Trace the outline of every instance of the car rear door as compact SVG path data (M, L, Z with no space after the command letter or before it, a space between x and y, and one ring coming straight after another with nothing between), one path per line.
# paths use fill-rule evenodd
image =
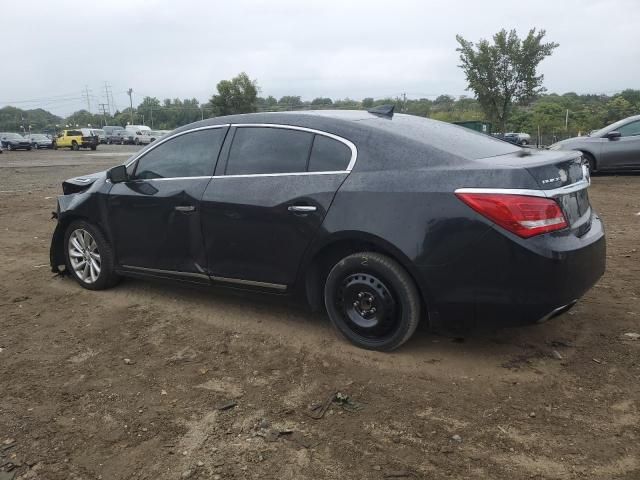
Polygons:
M300 127L254 124L233 126L229 134L214 177L206 189L202 201L202 225L208 260L208 270L214 280L283 290L295 280L299 264L306 249L320 227L338 188L347 177L356 157L356 147L349 141L326 133Z
M218 155L226 134L228 126L213 126L180 133L147 149L128 167L131 177L130 181L114 184L109 193L108 208L109 227L113 238L118 265L126 269L182 277L189 277L208 281L205 271L207 262L203 247L200 220L200 203L202 195L213 174Z
M621 137L608 140L603 146L602 152L603 162L609 168L617 168L621 169L628 168L636 168L640 167L640 120L636 120L616 129L620 132Z

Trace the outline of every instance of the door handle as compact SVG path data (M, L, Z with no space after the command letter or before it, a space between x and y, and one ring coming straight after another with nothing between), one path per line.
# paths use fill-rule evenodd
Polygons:
M173 208L177 211L182 212L191 212L195 211L195 206L176 206Z
M314 212L318 209L317 208L316 206L306 205L292 205L288 207L288 211L296 213L307 213Z

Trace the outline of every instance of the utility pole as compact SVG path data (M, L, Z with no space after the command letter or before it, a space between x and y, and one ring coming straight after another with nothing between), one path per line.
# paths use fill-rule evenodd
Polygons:
M568 123L569 111L567 108L566 112L565 121L565 131L568 131Z
M108 124L107 123L107 116L108 102L107 104L103 103L100 103L99 106L99 112L102 113L104 121L104 125Z
M407 103L406 93L404 93L402 94L403 100L403 104L401 112L404 113L406 112L406 101Z
M150 106L150 117L151 117L150 121L151 125L151 129L153 129L153 106Z
M132 97L133 89L131 88L129 88L127 92L130 98L130 119L131 119L130 123L132 126L134 122L133 117Z
M106 101L107 109L109 116L111 115L111 110L110 95L109 86L107 82L105 80L104 85L105 97Z
M90 114L91 109L90 105L90 101L89 90L87 85L85 85L85 90L83 95L86 99L87 103L87 110Z

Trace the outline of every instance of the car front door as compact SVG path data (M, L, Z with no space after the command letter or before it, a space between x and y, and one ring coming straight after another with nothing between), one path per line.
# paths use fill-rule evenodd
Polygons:
M616 130L622 135L618 138L614 138L607 141L602 147L602 155L604 162L608 167L620 169L631 168L640 168L640 120L636 120L620 127Z
M294 282L300 262L307 247L320 227L338 188L347 177L356 155L355 146L347 140L309 129L269 125L237 125L230 131L213 179L206 189L202 201L202 225L208 260L208 270L214 280L283 290Z
M200 221L200 203L202 195L213 174L218 155L226 134L228 126L213 126L177 134L147 150L129 165L130 180L114 184L109 193L108 206L109 225L115 247L117 263L123 269L204 280L208 280L205 270L207 264L203 246Z

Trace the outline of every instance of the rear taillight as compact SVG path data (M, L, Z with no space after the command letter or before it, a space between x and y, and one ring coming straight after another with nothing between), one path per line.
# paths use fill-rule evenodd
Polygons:
M540 197L509 194L481 193L456 193L457 197L477 212L509 231L523 238L527 238L537 235L563 229L568 225L564 215L558 203L554 199Z

